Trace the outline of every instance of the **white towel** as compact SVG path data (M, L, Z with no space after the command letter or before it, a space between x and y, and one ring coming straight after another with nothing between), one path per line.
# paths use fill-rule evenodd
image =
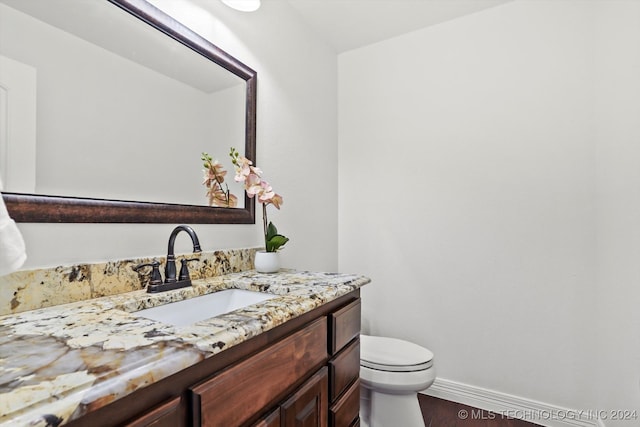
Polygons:
M26 259L26 254L24 240L14 220L10 218L1 193L0 194L0 276L14 272L22 266ZM2 183L0 180L0 190L2 190Z

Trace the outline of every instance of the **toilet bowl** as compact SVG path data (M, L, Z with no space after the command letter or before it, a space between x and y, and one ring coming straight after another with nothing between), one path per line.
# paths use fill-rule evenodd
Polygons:
M435 369L433 365L433 353L417 344L394 338L361 335L360 377L361 385L361 397L360 418L362 427L425 427L417 398L417 392L429 388L435 379Z

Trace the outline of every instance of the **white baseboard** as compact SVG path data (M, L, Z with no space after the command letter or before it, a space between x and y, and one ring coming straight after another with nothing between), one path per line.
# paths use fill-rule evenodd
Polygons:
M459 413L459 417L470 419L486 418L492 415L486 412L490 411L498 416L503 415L513 418L517 418L547 427L606 427L595 411L587 411L573 410L486 389L444 379L437 378L430 388L421 392L423 394L459 403L484 410L470 413L464 411Z

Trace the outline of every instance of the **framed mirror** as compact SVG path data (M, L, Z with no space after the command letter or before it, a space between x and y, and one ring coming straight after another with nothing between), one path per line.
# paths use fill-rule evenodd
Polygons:
M5 186L3 196L10 214L18 222L131 223L204 223L243 224L255 222L255 202L230 180L229 185L244 203L238 208L209 207L202 181L201 152L208 152L233 173L227 153L232 146L252 160L256 158L256 72L144 0L0 0L0 35L0 135L0 169ZM10 91L12 103L8 103L3 78L20 90ZM2 122L2 117L20 116L20 124ZM25 94L23 100L15 101L15 93ZM61 53L53 50L63 45Z

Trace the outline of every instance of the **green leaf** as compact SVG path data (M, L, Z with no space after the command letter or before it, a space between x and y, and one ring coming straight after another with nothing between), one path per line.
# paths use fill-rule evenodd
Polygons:
M277 234L266 240L266 251L269 252L274 252L287 243L289 239L283 235Z
M271 240L272 238L278 234L277 229L273 223L271 222L269 222L269 224L267 228L267 232L265 237L267 241Z

